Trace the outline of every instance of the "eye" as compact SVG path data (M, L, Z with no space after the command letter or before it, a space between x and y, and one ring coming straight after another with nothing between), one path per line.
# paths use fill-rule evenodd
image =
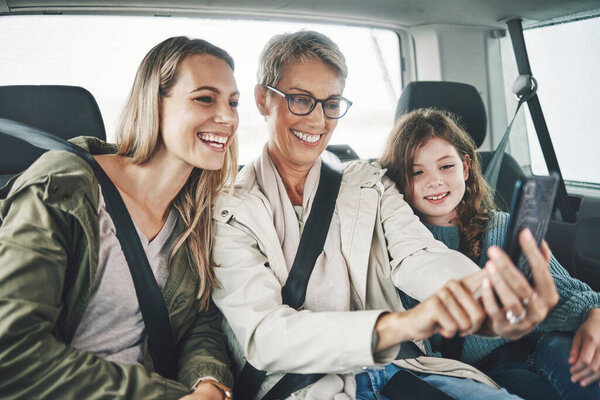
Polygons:
M449 165L444 165L441 167L440 168L440 169L445 170L450 169L456 165L454 164L447 164Z
M229 105L233 108L237 108L239 104L239 100L230 100Z
M291 95L290 98L290 102L291 102L300 106L310 107L312 103L312 98L302 95Z
M194 97L194 101L202 103L206 103L209 104L213 102L213 98L210 96L200 96L195 98Z
M417 170L419 171L413 171L412 174L413 177L416 176L423 174L423 171L421 170Z
M339 110L341 106L341 101L339 100L328 100L325 104L328 110L335 111Z

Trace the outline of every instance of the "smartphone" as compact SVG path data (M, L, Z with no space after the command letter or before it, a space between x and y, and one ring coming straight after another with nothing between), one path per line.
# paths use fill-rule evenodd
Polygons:
M558 186L559 179L557 175L553 174L549 176L536 176L519 179L516 183L511 203L509 223L505 243L505 250L519 270L524 274L531 284L533 284L533 278L530 266L521 250L518 238L519 233L526 228L530 228L539 248L546 233L552 212Z

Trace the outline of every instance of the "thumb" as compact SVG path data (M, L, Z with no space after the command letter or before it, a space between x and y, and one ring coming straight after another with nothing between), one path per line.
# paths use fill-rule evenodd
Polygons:
M581 345L582 343L582 336L579 330L578 330L573 340L572 347L570 352L570 356L568 362L573 365L576 363L579 357Z

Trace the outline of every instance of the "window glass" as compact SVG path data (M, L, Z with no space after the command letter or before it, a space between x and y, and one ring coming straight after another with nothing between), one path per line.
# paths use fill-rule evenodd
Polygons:
M83 86L91 92L99 104L105 122L108 139L112 141L119 113L133 80L137 66L149 49L167 37L181 35L205 39L227 50L236 61L236 78L241 94L239 112L240 163L246 163L258 155L266 139L264 124L255 107L253 93L256 77L258 55L269 38L278 33L291 32L301 29L313 29L329 35L340 47L347 59L349 74L344 95L354 103L347 115L341 119L330 143L349 143L362 158L378 157L393 123L394 111L401 87L398 38L394 31L376 29L331 25L241 20L213 20L189 18L101 16L1 16L0 33L0 85L37 84L58 84Z
M600 37L600 18L592 18L524 30L524 35L533 75L539 83L538 94L545 118L564 179L568 181L587 184L600 185L600 169L597 165L597 155L600 148L600 113L596 110L600 102L600 75L597 70L600 63L600 49L597 38ZM535 174L546 174L547 170L530 115L526 112L527 141L530 152L531 171ZM509 44L503 52L503 58L510 58L510 63L515 64L512 49ZM512 66L512 75L504 76L511 84L516 76L516 66ZM514 139L511 143L514 149Z

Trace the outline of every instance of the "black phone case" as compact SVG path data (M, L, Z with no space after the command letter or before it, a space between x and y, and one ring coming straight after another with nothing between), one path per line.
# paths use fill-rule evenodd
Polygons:
M539 247L545 236L552 212L559 180L556 175L549 176L536 176L519 179L515 185L510 211L509 227L506 235L505 250L519 270L526 276L530 283L533 282L531 269L526 258L521 251L518 239L519 232L526 228L530 229Z

